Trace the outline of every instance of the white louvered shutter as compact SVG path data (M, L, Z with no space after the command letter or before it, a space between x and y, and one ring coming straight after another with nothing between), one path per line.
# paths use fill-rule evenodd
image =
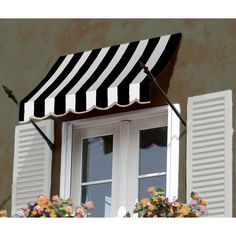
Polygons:
M50 195L51 176L51 172L52 152L45 141L40 135L33 125L31 123L16 126L15 133L14 161L13 172L12 199L12 216L14 216L21 207L29 201L36 200L38 195L43 194ZM54 124L53 120L45 120L36 123L40 128L53 143L54 141Z
M232 90L227 90L225 91L219 92L192 97L188 98L187 117L187 199L189 200L191 191L199 192L208 203L208 217L224 217L232 217L232 137L233 133L232 124Z

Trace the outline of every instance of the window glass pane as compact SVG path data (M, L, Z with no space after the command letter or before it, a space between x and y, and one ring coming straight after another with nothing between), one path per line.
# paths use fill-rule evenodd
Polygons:
M151 177L147 178L143 178L139 179L139 199L146 198L148 196L147 189L150 187L155 186L160 187L164 189L166 188L166 177L164 174L163 176Z
M100 180L111 179L112 177L112 155L113 139L113 135L110 135L106 136L98 137L83 139L83 145L82 168L82 182L87 182L91 181Z
M92 201L94 205L94 207L91 211L91 214L87 217L111 217L111 183L105 183L103 184L98 184L94 185L82 186L82 202L84 203L87 201Z
M139 175L147 174L149 173L166 172L167 142L167 127L162 127L158 128L150 129L146 130L142 130L140 131L139 162Z

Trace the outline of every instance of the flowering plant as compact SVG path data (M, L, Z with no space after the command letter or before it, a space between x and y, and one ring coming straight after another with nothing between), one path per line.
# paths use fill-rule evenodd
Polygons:
M20 211L18 212L16 216L21 218L26 217L37 217L44 218L49 217L53 218L60 217L86 217L86 216L93 207L93 203L90 201L80 205L74 208L73 207L72 199L68 198L67 200L63 199L58 196L53 196L51 200L46 196L41 194L35 202L28 202L26 206L22 207Z
M148 191L150 196L146 198L142 199L136 203L133 213L137 213L139 217L198 217L203 215L206 213L207 209L206 210L207 202L203 199L202 199L198 193L192 192L191 195L192 200L190 204L181 203L176 201L178 199L174 198L171 200L164 196L164 190L160 188L156 187L149 187L147 191ZM129 217L132 215L128 212L125 217Z
M7 217L7 211L5 210L0 210L0 217Z

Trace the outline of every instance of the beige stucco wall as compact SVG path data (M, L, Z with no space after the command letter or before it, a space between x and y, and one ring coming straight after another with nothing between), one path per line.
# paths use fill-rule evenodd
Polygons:
M13 90L18 99L22 99L26 94L32 90L48 71L58 57L66 54L128 42L172 33L181 32L183 36L168 92L169 97L176 103L180 103L183 116L186 117L186 111L187 97L205 93L229 89L233 89L233 103L235 104L236 95L236 84L235 80L236 70L236 20L157 20L140 20L0 20L0 85L4 84ZM11 193L13 158L14 128L18 120L18 109L5 95L1 89L0 91L0 173L0 204L5 201L4 208L10 209L10 199L6 200ZM185 133L182 129L180 164L180 197L184 200L185 194ZM236 215L236 205L234 205L234 215ZM236 194L234 194L234 203L236 198ZM232 143L235 143L235 135ZM236 122L234 118L234 128ZM234 180L236 175L234 170ZM235 106L233 112L235 115Z

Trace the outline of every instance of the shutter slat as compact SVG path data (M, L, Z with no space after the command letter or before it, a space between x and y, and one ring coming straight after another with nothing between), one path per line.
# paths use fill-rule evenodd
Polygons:
M38 188L38 190L36 191L34 190L21 193L21 192L17 194L16 201L17 201L23 198L27 198L28 196L29 200L36 200L39 195L40 195L43 190L43 188ZM26 201L25 203L27 203Z
M202 115L206 113L219 111L220 110L224 109L224 103L219 103L219 104L207 106L208 107L201 107L200 105L199 109L193 109L193 115Z
M42 182L39 184L34 184L33 186L33 184L29 186L23 185L18 185L17 192L18 192L18 196L20 196L22 193L22 195L26 193L29 194L27 193L38 191L43 190L43 184Z
M224 115L224 110L218 110L216 111L211 111L213 112L208 111L207 113L203 114L194 114L194 115L195 119L194 117L193 121L198 121L211 119L217 117L223 117Z
M208 216L232 216L232 91L226 91L192 97L188 99L187 118L187 198L189 199L190 193L193 191L199 192L208 203Z
M202 143L206 142L206 141L208 142L216 140L222 140L224 137L224 133L213 133L215 134L211 134L203 135L200 137L193 136L194 138L193 144Z
M213 180L217 179L221 179L224 178L224 173L218 173L220 174L216 174L207 176L201 176L197 178L192 181L193 185L195 184L204 182Z
M224 124L220 123L216 124L218 123L211 123L206 126L204 127L192 127L192 132L195 134L199 134L204 131L208 131L208 132L210 131L212 132L216 131L221 132L217 130L219 129L223 129L223 133L224 131ZM189 125L191 125L190 123Z
M199 166L207 164L211 164L213 162L217 163L220 162L224 162L224 158L221 154L220 156L214 156L210 157L210 160L206 159L207 158L199 159L193 159L193 166Z
M196 149L200 148L202 149L204 147L220 145L224 145L224 135L222 135L222 138L215 139L211 141L199 142L200 141L194 142L193 143L193 148Z
M194 173L192 173L193 177L197 177L210 175L213 174L224 173L224 166L218 166L220 167L210 168L206 170L201 170L201 169L200 167L197 171L195 170L191 171Z
M12 198L12 215L14 216L23 204L25 204L29 201L36 200L39 194L45 194L50 196L51 174L51 169L52 153L50 149L45 141L39 134L32 124L24 124L16 127L15 134L14 166L13 175ZM47 137L54 143L54 133L53 120L45 120L43 121L37 122L37 124Z
M195 119L195 121L193 121L193 127L205 127L212 124L222 124L220 123L224 122L224 117L225 119L224 115L219 115L215 117L214 115L213 117L206 119L203 120L199 119Z
M196 147L194 148L193 146L193 154L196 154L194 155L199 154L208 153L212 152L216 150L224 150L225 146L223 142L221 145L215 144L210 145L205 147L199 147L201 148Z
M195 160L200 160L208 158L223 156L224 157L225 152L224 148L222 149L216 149L213 151L211 150L210 152L196 153L192 153L192 159Z
M224 160L219 162L206 163L203 165L204 164L200 165L193 165L193 171L195 172L204 171L210 169L221 169L221 167L224 171Z
M199 183L193 183L194 188L198 188L203 187L211 186L219 184L224 184L224 180L223 178L221 179L214 179L206 181L203 182L203 181Z
M42 177L40 178L35 178L31 180L21 181L17 181L17 183L21 186L16 188L19 188L22 186L23 187L34 186L39 184L42 183L43 178Z

